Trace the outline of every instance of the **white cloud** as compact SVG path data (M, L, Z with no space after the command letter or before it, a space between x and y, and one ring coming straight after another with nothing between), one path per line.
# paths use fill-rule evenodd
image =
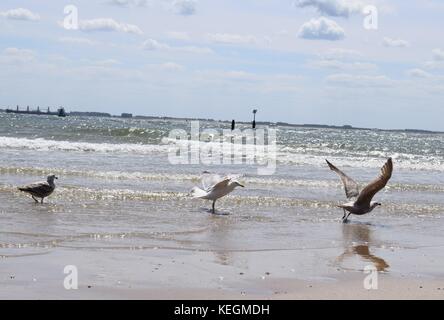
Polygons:
M231 44L246 44L257 43L258 39L255 37L251 35L228 34L226 33L215 33L213 34L207 34L207 39L212 42L218 43Z
M327 59L325 60L311 61L308 65L312 67L318 68L338 70L351 71L366 71L378 69L375 64L366 62L346 62L337 60Z
M304 7L312 7L316 8L318 12L324 15L330 16L341 17L348 17L353 14L361 12L361 11L364 6L362 1L356 0L296 0L294 3L295 6L303 8Z
M107 59L103 60L95 61L94 65L105 67L112 67L120 64L119 61L118 61L114 59Z
M303 24L299 30L298 36L301 38L313 40L331 40L333 41L343 39L345 36L345 32L335 21L328 19L324 17L319 17L321 18L311 20Z
M340 74L335 74L333 75L327 76L326 80L328 84L342 86L346 87L373 88L383 88L393 86L394 81L387 77L383 75L374 76L362 75Z
M190 40L190 37L188 33L184 32L175 31L171 31L166 33L168 37L172 39L186 41Z
M278 74L261 74L253 73L241 70L202 70L195 73L197 77L196 81L206 85L217 85L224 88L229 88L236 91L247 91L255 93L253 94L261 93L284 92L301 92L301 82L304 78L298 75Z
M140 35L143 34L142 30L138 26L130 24L121 23L117 22L111 18L99 18L95 19L79 21L79 29L86 32L95 31L114 31L118 32L131 33Z
M386 36L383 40L383 45L386 47L399 47L397 48L409 47L410 45L410 43L408 41L400 39L394 39L387 37Z
M171 47L170 46L171 50L176 51L189 53L202 54L209 54L214 52L209 48L204 47L188 46L184 46L182 47Z
M146 6L148 1L146 0L109 0L107 3L111 5L113 5L123 7L142 7Z
M348 71L371 71L377 69L377 65L373 63L365 61L362 61L364 55L360 52L355 50L340 48L331 48L317 54L318 58L317 60L313 60L308 62L308 66L316 68L337 70Z
M243 71L236 70L233 70L229 71L222 71L218 73L215 74L217 74L222 78L233 80L237 80L246 81L244 80L251 81L258 81L259 77L255 74Z
M433 85L431 86L427 86L425 89L432 94L444 94L444 86L442 85Z
M423 66L428 69L435 70L440 69L444 69L444 61L428 61L424 63L423 62Z
M286 29L283 29L279 30L277 33L276 31L276 35L281 36L286 36L290 34L290 32Z
M429 78L433 76L429 73L421 69L417 68L409 70L408 69L407 74L410 76L416 78Z
M35 61L35 53L31 50L15 48L16 47L12 47L4 49L0 56L0 62L8 64L23 64Z
M434 59L438 61L444 61L444 50L438 49L434 49L433 51Z
M173 62L168 62L166 63L160 65L160 66L163 70L172 71L181 71L185 68L181 65Z
M182 52L189 53L204 54L208 54L214 52L209 48L204 47L186 46L171 46L167 44L156 41L158 40L151 39L147 39L147 40L143 42L142 46L145 50L152 51L161 51Z
M61 37L60 39L59 37L59 41L63 43L69 44L84 45L88 45L92 46L97 44L97 42L91 40L86 38L76 37Z
M26 60L33 60L35 56L33 50L15 48L13 47L9 47L11 48L6 48L3 52L3 53L5 56L14 57L18 57L22 58Z
M360 58L363 56L361 52L355 50L340 48L331 48L318 54L318 56L322 58L322 59L331 60L354 60Z
M172 3L172 7L174 11L178 14L182 15L187 16L195 14L196 10L196 6L197 2L194 0L174 0Z
M435 49L431 52L433 52L433 56L434 60L424 62L423 65L425 68L435 70L440 69L444 69L444 50L439 49Z
M161 43L156 40L152 39L147 39L147 40L143 42L143 48L146 50L154 51L155 50L166 50L170 47L168 45Z
M37 14L27 9L23 8L18 8L16 9L12 9L7 11L1 12L0 11L0 16L4 17L8 19L19 20L36 21L40 20L40 16Z

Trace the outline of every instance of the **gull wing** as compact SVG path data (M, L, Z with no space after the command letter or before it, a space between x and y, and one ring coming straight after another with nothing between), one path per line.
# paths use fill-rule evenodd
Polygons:
M207 171L202 174L201 179L203 190L209 191L208 190L210 189L218 183L222 181L224 178L217 174L213 174Z
M212 185L211 190L208 191L210 192L216 191L218 190L222 190L226 188L231 181L231 178L225 178L225 179L219 182L213 186Z
M225 175L224 179L228 178L234 181L235 181L245 176L243 175L245 174L230 174L226 176Z
M358 196L359 194L359 187L358 185L353 179L349 177L343 172L336 167L327 160L326 161L331 170L335 172L339 175L344 187L347 199L353 198Z
M369 206L371 201L375 194L385 187L387 183L391 177L393 169L393 163L390 157L381 169L381 173L378 178L373 181L366 186L361 192L356 202L356 206Z
M213 174L209 172L205 171L201 177L203 188L205 191L210 192L217 189L222 189L226 187L230 182L235 181L244 176L241 174L230 174L223 177L217 174Z
M51 193L54 189L53 187L49 185L49 183L45 181L46 182L41 182L35 183L19 188L22 191L33 193L33 194L45 196L46 195L49 193Z

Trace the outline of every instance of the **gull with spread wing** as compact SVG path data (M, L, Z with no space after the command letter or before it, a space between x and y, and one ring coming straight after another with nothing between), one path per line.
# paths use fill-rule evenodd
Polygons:
M361 191L359 191L359 187L357 183L343 172L337 168L327 160L326 161L331 170L338 174L344 186L346 197L350 202L337 206L343 209L344 213L342 220L345 224L350 214L363 215L370 212L376 207L381 205L381 203L372 201L373 197L381 190L384 188L391 177L393 169L392 159L390 157L382 168L381 173L375 180L370 183Z
M230 175L223 177L215 174L211 174L205 171L201 179L203 188L195 187L192 189L191 194L193 198L197 198L211 200L213 201L212 208L212 212L215 213L215 204L217 199L221 198L230 193L238 186L243 187L245 186L236 180L241 176L237 175Z

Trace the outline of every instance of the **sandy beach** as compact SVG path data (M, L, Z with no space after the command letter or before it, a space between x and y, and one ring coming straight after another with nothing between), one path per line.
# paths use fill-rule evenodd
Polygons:
M2 258L2 269L0 299L147 299L199 300L290 299L332 299L336 300L355 299L444 299L444 283L440 273L425 275L413 271L399 274L382 273L378 274L378 290L365 290L363 282L367 274L355 271L346 271L332 267L323 268L325 273L319 273L313 269L305 271L305 275L298 275L290 267L305 264L312 259L320 260L323 256L335 250L322 250L316 253L316 257L306 257L305 262L302 255L288 252L284 254L277 252L237 254L236 265L221 265L213 253L182 252L175 250L116 251L108 252L95 251L80 255L64 249L56 253L37 256ZM63 285L63 269L67 261L77 264L79 268L79 288L75 290L66 290ZM258 261L279 261L279 263L269 263L247 269L241 266L245 260ZM300 263L286 264L292 256L297 256ZM429 259L424 258L416 261L418 269ZM440 249L429 252L435 257ZM320 263L312 265L315 269Z

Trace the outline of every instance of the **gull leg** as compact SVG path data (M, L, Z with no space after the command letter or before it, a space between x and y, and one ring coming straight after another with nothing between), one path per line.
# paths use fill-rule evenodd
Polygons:
M215 211L215 206L216 200L214 200L212 206L212 212L214 215Z
M343 207L343 209L344 215L343 215L342 219L343 221L346 216L346 211Z
M43 202L44 198L42 196L41 200L41 204L43 204Z
M40 203L39 202L32 194L32 198L36 203Z
M348 213L348 214L344 220L343 219L343 223L347 223L348 221L348 217L349 217L351 213Z

